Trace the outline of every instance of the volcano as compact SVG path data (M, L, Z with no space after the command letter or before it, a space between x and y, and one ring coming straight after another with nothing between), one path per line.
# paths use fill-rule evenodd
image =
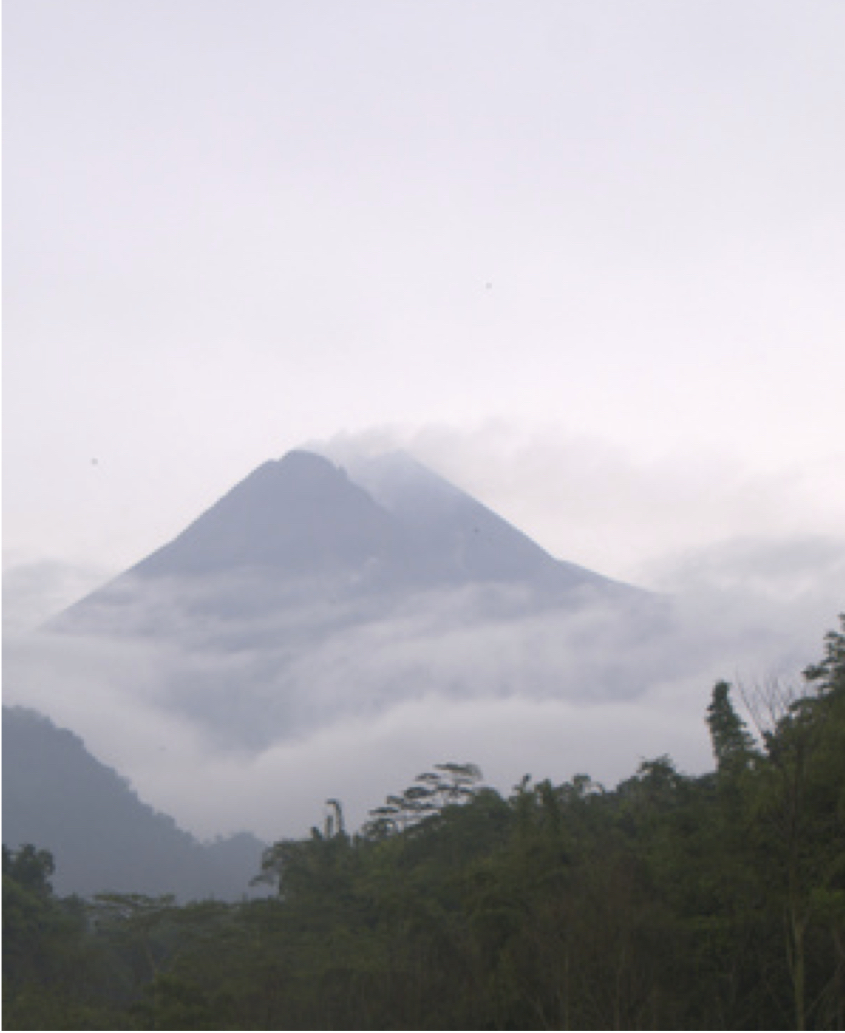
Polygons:
M322 602L357 601L366 609L397 605L417 593L445 589L487 588L491 597L504 588L519 589L536 604L572 604L585 595L616 600L642 598L647 594L555 558L498 515L402 451L356 463L352 475L317 453L298 450L261 465L171 541L61 615L52 628L97 634L115 632L168 634L173 628L173 609L230 618L234 623L246 615L277 608L311 610ZM153 598L170 618L155 622Z
M128 655L141 655L157 705L175 712L225 746L259 750L280 739L308 732L337 717L380 713L400 703L442 692L453 700L516 691L547 697L565 692L572 677L583 675L596 698L633 691L613 644L652 627L659 605L652 595L555 558L494 512L403 452L357 461L348 470L313 452L299 450L261 465L167 544L51 621L51 633L107 644L111 656L123 643ZM605 635L609 646L599 676L582 670ZM580 660L572 650L573 635L588 648ZM127 682L134 685L139 666L128 662Z
M345 469L316 452L298 450L258 467L169 542L17 644L11 668L15 697L79 737L99 764L104 786L120 771L156 809L218 833L272 827L268 812L289 830L343 786L316 787L312 757L346 757L345 793L360 808L363 786L355 794L348 783L361 770L430 748L437 757L455 722L472 729L475 715L568 714L611 703L636 704L650 685L665 675L671 620L665 599L556 558L483 504L403 452L349 461ZM77 812L80 764L69 773L56 762L68 751L51 746L29 750L23 728L18 760L8 771L9 792L43 785L38 769L51 774L39 804L28 797L16 827L29 830L25 816ZM184 837L175 837L156 885L170 891L178 866L196 850ZM118 808L128 824L142 820L134 802L124 799ZM65 843L64 832L43 824L43 842ZM254 850L254 841L238 839L231 852ZM502 744L493 740L484 746L495 760ZM81 869L96 862L79 849ZM128 877L115 859L114 879Z

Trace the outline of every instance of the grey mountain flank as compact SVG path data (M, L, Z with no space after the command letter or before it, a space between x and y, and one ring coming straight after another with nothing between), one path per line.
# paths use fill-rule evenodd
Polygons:
M535 603L564 604L585 596L644 600L647 594L556 559L496 514L401 451L356 463L352 476L315 452L295 451L260 466L169 543L73 607L52 624L55 629L98 632L104 626L113 628L117 610L146 586L160 586L168 581L187 598L201 592L205 610L235 617L244 612L233 607L235 601L251 611L257 608L245 598L227 599L224 578L258 592L262 606L313 603L322 591L328 600L380 597L387 601L437 589L519 586L527 590ZM138 613L132 613L126 629L136 633Z

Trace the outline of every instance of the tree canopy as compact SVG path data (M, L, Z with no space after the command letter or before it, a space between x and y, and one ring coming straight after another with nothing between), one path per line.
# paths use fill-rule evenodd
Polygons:
M823 659L807 668L799 686L741 690L738 709L727 681L716 682L704 717L712 739L715 771L694 777L680 772L668 754L643 761L638 770L612 790L579 773L560 785L526 776L506 796L484 784L482 772L472 762L440 762L374 807L361 831L348 830L340 799L328 800L327 818L301 839L280 840L266 851L258 877L276 889L272 897L232 904L209 900L178 906L172 898L107 893L87 900L57 897L52 889L53 858L45 847L29 845L4 853L4 1019L11 1029L843 1029L845 1020L845 626L825 638Z

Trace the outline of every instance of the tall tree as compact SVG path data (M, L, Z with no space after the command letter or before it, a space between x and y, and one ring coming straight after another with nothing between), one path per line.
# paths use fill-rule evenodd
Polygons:
M753 750L753 740L743 721L735 711L730 696L731 685L725 681L718 681L713 689L711 700L707 714L707 722L709 727L713 752L720 773L729 773L747 765Z

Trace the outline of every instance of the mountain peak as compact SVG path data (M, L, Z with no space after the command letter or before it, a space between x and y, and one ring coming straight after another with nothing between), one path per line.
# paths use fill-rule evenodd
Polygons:
M342 599L363 610L434 589L492 589L496 586L518 586L539 604L551 605L583 591L613 594L620 587L585 569L558 560L491 510L404 452L367 459L349 459L349 473L318 453L299 449L260 465L170 542L59 617L58 625L79 627L142 628L149 634L166 634L173 606L204 620L210 614L240 626L246 613L254 614L257 627L271 610L318 607L325 598Z
M259 491L267 490L271 484L285 484L292 488L297 487L311 489L320 484L328 485L339 479L346 480L346 474L326 457L303 449L291 450L283 456L265 461L251 472L224 497L246 490Z
M323 457L304 450L294 450L280 458L263 463L169 543L136 566L132 571L140 576L202 574L236 568L276 568L288 573L314 573L326 568L355 562L361 554L379 554L392 536L390 517L363 489L351 482L345 472Z
M343 470L326 457L312 451L304 449L295 449L288 452L281 458L270 460L259 466L255 472L267 471L277 475L289 477L307 477L333 479L339 474L342 478L346 476Z

